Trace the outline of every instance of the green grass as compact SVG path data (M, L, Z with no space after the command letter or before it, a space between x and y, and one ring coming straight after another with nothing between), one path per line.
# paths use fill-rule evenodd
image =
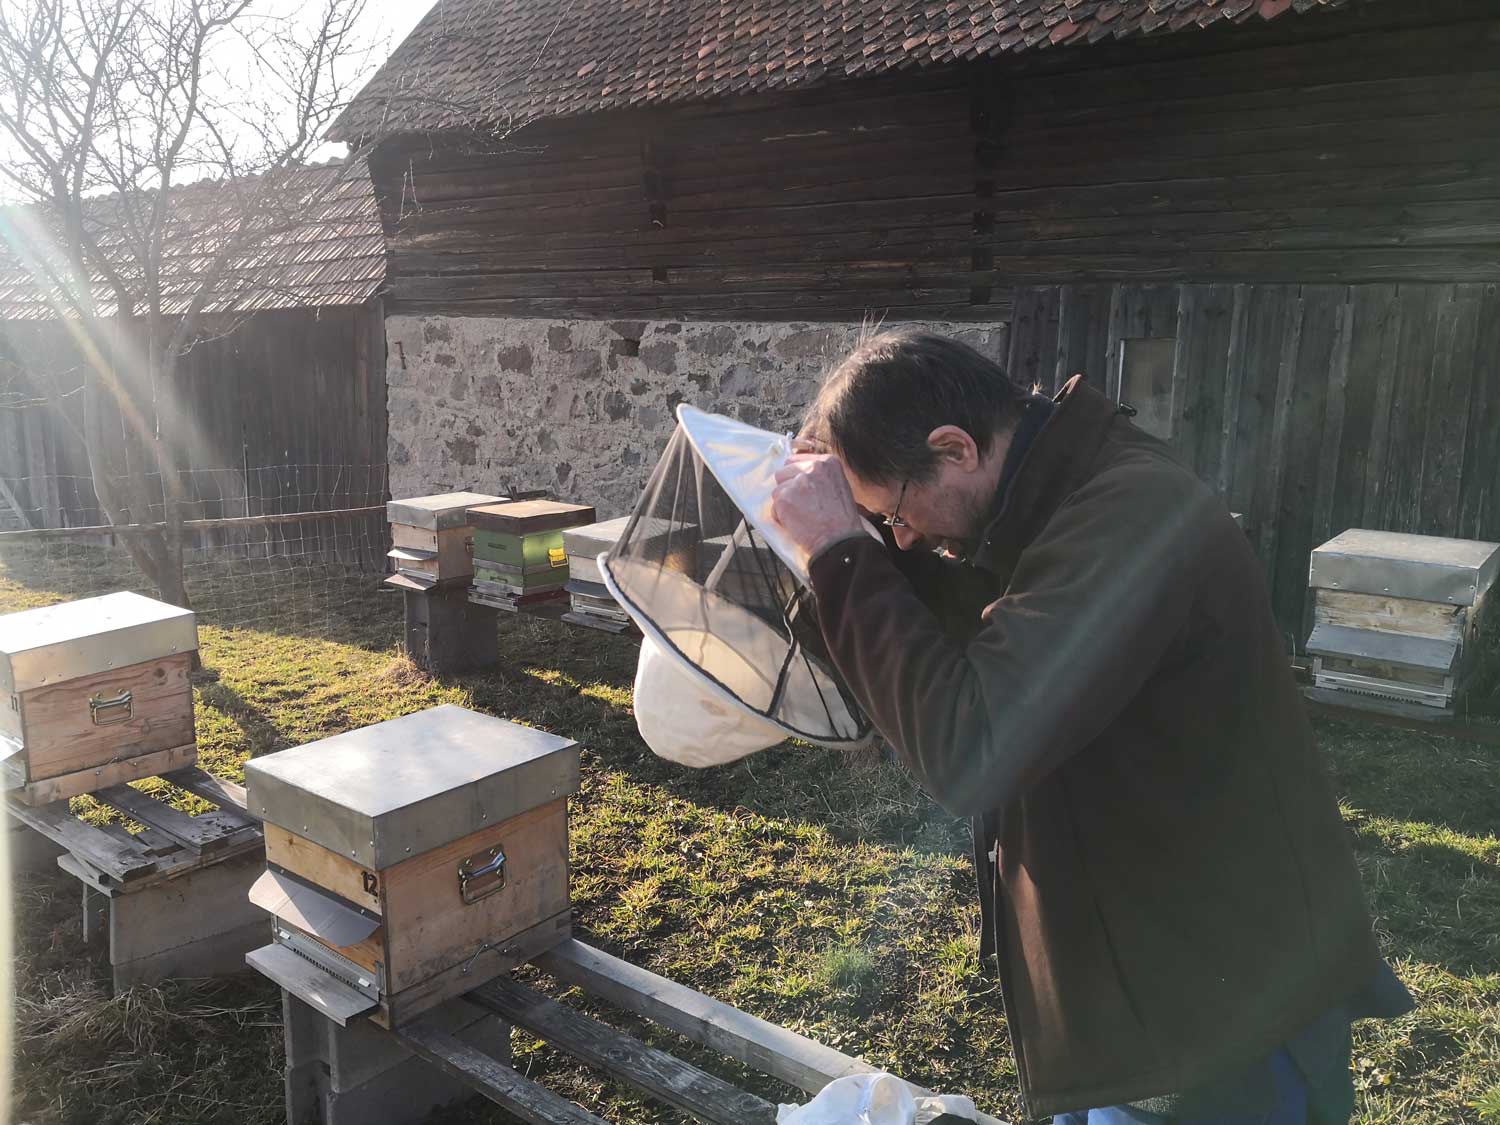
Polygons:
M618 955L938 1089L969 1093L986 1110L1015 1121L1021 1117L998 992L976 965L978 920L964 826L947 816L881 759L787 746L714 770L692 772L655 759L637 739L630 710L633 645L532 618L502 620L500 669L481 675L432 680L398 655L400 602L364 583L353 612L304 615L316 627L269 629L200 628L204 668L195 685L202 765L237 780L247 758L445 702L458 703L576 738L584 748L583 788L572 804L573 895L578 929ZM1387 954L1420 1003L1410 1016L1357 1029L1355 1065L1361 1123L1496 1122L1500 1113L1500 751L1406 731L1328 723L1321 727ZM108 998L103 951L79 943L77 884L59 875L24 880L15 891L18 1055L15 1118L35 1122L272 1123L280 1120L280 1006L274 988L257 980L171 985ZM527 1036L515 1036L516 1066L617 1122L676 1121L678 1116L609 1083ZM0 611L68 596L93 569L5 572L0 561ZM592 1011L774 1099L791 1100L792 1092L627 1017ZM501 1112L477 1100L433 1116L433 1125L508 1121Z

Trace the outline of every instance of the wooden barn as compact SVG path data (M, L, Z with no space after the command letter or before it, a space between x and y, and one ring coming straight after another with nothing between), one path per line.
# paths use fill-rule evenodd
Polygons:
M629 509L682 400L778 426L793 425L823 366L855 340L865 319L929 324L958 333L1002 359L1014 376L1054 388L1074 371L1139 409L1141 424L1168 438L1244 519L1269 573L1289 647L1303 639L1309 549L1348 526L1500 539L1500 9L1492 0L897 0L767 0L738 4L443 0L346 111L336 135L366 147L387 233L390 459L396 493L469 485L549 486L615 515Z
M383 503L386 432L383 314L379 294L385 275L383 235L368 178L362 171L331 164L297 170L285 184L287 221L265 212L266 229L218 275L219 295L200 335L181 360L174 385L186 400L180 462L191 503L183 518L222 518L348 508ZM14 209L0 216L0 524L7 529L99 526L109 522L98 502L83 441L84 373L88 352L77 342L83 338L38 277L37 224ZM181 316L195 292L214 241L240 222L234 183L208 182L174 189L172 239L162 256L169 316Z

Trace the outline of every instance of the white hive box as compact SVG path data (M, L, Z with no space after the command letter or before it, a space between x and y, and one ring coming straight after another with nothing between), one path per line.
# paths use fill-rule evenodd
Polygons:
M251 891L251 900L275 916L276 949L258 951L257 967L302 996L289 973L284 981L273 969L276 957L312 962L358 999L344 1017L364 1012L391 1028L481 983L569 937L567 797L578 788L579 749L568 740L449 704L249 761L246 767L247 807L265 819L267 870Z
M40 804L194 764L196 756L192 691L189 677L198 639L193 612L133 593L123 592L0 616L0 749L5 785L27 803Z
M1305 647L1314 660L1314 686L1347 694L1356 706L1362 697L1450 712L1477 664L1488 596L1500 571L1500 544L1356 529L1344 532L1312 552L1309 584L1314 593L1314 627Z
M456 492L389 501L386 507L393 545L387 556L392 559L396 573L388 582L401 587L420 590L447 583L466 582L472 575L473 533L468 513L470 507L501 501L505 497L469 492Z

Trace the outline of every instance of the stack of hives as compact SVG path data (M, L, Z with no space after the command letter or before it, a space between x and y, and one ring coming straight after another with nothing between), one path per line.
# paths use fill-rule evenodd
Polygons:
M1314 626L1306 647L1313 659L1314 688L1349 705L1404 710L1414 714L1450 713L1479 665L1487 596L1500 570L1500 544L1355 529L1345 532L1313 551L1309 583L1314 592Z
M570 529L563 533L563 541L569 559L570 577L566 587L571 601L570 611L562 619L571 623L618 634L633 630L631 619L605 586L598 565L598 557L615 546L629 522L629 516Z
M479 505L468 512L474 531L473 554L474 578L469 595L472 602L513 612L532 605L566 597L566 588L569 578L569 557L562 538L564 529L594 522L595 510L589 506L541 500Z
M458 585L466 586L472 573L471 558L472 531L468 515L470 507L502 501L504 497L472 492L456 492L393 500L386 505L393 546L388 553L396 571L386 582L399 588L421 592Z

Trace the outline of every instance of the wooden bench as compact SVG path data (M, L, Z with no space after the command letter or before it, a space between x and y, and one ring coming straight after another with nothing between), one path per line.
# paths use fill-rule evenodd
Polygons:
M359 1016L342 1017L337 988L348 988L291 955L277 957L269 946L247 959L282 986L286 1013L286 1091L288 1125L351 1125L377 1119L390 1125L419 1122L434 1108L476 1092L523 1120L541 1125L604 1125L604 1120L509 1067L509 1028L519 1026L588 1065L697 1120L722 1125L773 1125L776 1105L506 977L498 978L389 1033ZM812 1095L838 1077L876 1071L870 1065L572 939L535 958L532 963L559 981L576 986L590 997L649 1020L688 1039ZM297 998L315 988L317 1008ZM350 1012L362 1007L358 993L348 998ZM1003 1125L995 1118L980 1114L981 1125Z
M91 795L143 828L134 835L119 825L93 826L71 814L67 799L32 807L10 798L6 806L13 824L23 825L45 843L24 845L31 853L53 851L57 865L82 882L83 940L92 941L100 899L107 908L110 957L115 990L176 977L220 976L244 971L244 954L264 942L269 929L266 915L247 901L249 887L264 869L264 840L259 820L246 812L243 788L191 767L160 775L165 780L218 806L214 810L194 817L126 784L107 786Z

